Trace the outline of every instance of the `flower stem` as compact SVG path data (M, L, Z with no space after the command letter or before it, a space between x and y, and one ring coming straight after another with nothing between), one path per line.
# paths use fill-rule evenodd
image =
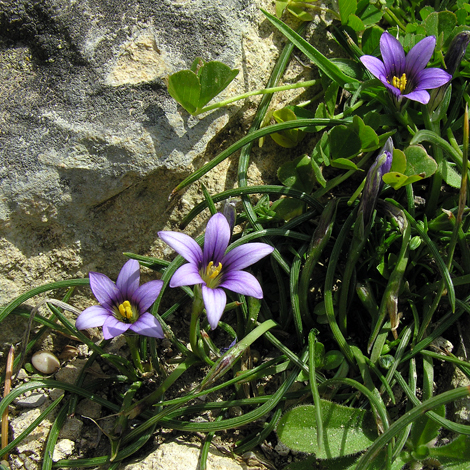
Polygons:
M201 358L201 353L199 347L198 341L199 325L199 319L202 312L204 308L201 286L197 284L194 288L194 296L191 315L190 330L190 343L192 351L198 358Z
M256 90L239 95L213 104L197 110L193 115L198 115L227 105L240 100L245 99L252 96L258 95L271 94L276 92L283 91L300 88L304 88L316 85L320 80L309 80L311 81L300 82L292 84L269 88Z
M133 362L137 370L138 370L142 373L144 373L144 368L143 368L139 350L138 347L138 343L139 337L137 336L126 336L126 340L130 351Z

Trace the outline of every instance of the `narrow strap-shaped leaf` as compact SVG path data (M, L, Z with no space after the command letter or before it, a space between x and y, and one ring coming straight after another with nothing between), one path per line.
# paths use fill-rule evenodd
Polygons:
M277 28L300 50L326 74L330 78L344 88L348 84L360 84L357 80L344 74L339 68L322 54L314 47L279 19L263 10L261 10L272 24Z
M330 126L346 123L346 120L336 119L298 119L294 121L290 121L265 127L247 135L222 152L216 157L199 169L193 173L179 184L171 193L171 197L187 186L195 182L225 159L244 146L249 143L267 135L284 130L303 127L309 127L317 125Z

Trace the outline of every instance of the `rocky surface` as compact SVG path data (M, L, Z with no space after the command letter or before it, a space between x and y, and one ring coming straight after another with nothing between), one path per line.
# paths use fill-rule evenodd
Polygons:
M273 8L267 0L187 1L165 1L140 0L129 3L111 3L100 0L82 2L13 0L0 2L0 260L0 304L8 301L31 286L66 278L85 276L89 270L103 270L113 276L124 260L123 250L145 254L155 249L156 231L174 223L193 205L193 198L201 199L199 187L169 208L168 194L185 176L221 151L221 139L230 142L232 129L240 129L240 120L251 113L250 105L242 103L193 119L166 93L165 78L168 74L189 67L195 57L220 61L240 70L239 76L221 96L230 96L264 86L282 42L263 19L258 7ZM228 164L215 171L208 183L210 190L219 191L234 183L226 178Z
M221 98L264 87L284 40L264 18L259 7L275 12L273 0L137 0L130 2L43 0L0 0L0 306L39 284L86 276L90 270L102 271L114 279L126 258L121 253L125 251L162 257L173 253L157 240L157 230L176 227L179 221L202 197L198 183L170 203L167 196L181 180L245 134L258 101L257 97L205 115L192 117L169 97L165 84L166 75L188 67L197 55L206 60L219 60L240 71L234 82L222 93ZM77 405L77 416L67 421L53 455L55 460L89 450L97 441L97 429L81 417L100 418L101 408L84 399ZM248 177L252 183L276 182L276 170L290 152L276 147L267 139L262 150L255 147ZM61 393L57 389L20 397L12 421L12 436L17 436ZM53 413L11 458L13 468L38 468L45 437L54 419ZM228 159L202 179L212 195L236 185L236 161ZM21 342L26 321L12 316L3 321L0 333L0 355L2 368L8 344ZM190 446L184 451L181 443L173 443L171 448L156 448L159 468L179 468L173 460L172 451L188 466L185 457L196 465L198 450ZM85 359L76 359L61 368L56 379L72 383ZM295 60L285 77L286 82L312 78L312 71ZM318 47L327 53L324 28L318 20L310 32L318 30ZM75 305L84 307L94 303L86 289L74 297ZM61 352L54 340L42 338L42 345L57 353ZM221 462L218 468L248 468L230 458L230 464ZM285 103L302 93L301 89L277 98ZM200 219L189 228L194 232L200 231L207 219ZM211 455L211 464L224 457Z

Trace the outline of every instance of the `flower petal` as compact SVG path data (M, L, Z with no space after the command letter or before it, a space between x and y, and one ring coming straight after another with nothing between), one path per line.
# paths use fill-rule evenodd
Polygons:
M137 321L130 325L130 330L131 330L138 334L158 338L164 338L164 334L161 326L157 319L153 315L149 313L145 313L139 317Z
M191 263L187 263L180 267L173 275L170 281L170 287L175 288L173 287L188 286L198 284L205 284L199 273L197 266Z
M143 313L148 311L151 306L155 301L160 293L163 285L163 281L159 280L155 280L146 283L140 286L133 294L132 299L138 307L139 313Z
M427 90L437 88L447 83L451 80L452 76L443 70L436 68L429 68L421 71L417 76L417 85L415 90Z
M114 316L109 316L105 323L103 325L103 335L104 339L111 339L122 334L127 331L130 327L132 323L125 323L118 320Z
M259 299L263 299L263 292L261 286L256 278L251 274L247 272L243 271L231 271L225 275L223 280L219 287L225 288L229 290L243 295L247 295Z
M90 328L103 326L108 317L112 316L111 312L99 305L95 305L86 309L80 314L76 320L75 325L78 330L81 330Z
M382 58L385 68L386 73L385 74L388 79L394 76L401 76L405 70L405 55L404 50L400 42L389 33L385 32L381 35L380 42L380 47Z
M208 321L212 329L216 328L225 308L227 299L224 291L220 288L212 289L206 286L202 286L202 293Z
M206 227L203 256L203 265L205 266L212 260L216 266L221 261L230 241L231 232L229 224L225 216L220 213L215 213L210 219Z
M131 298L135 290L139 287L140 279L140 270L139 261L131 259L125 263L120 272L117 279L116 284L117 288L119 289L124 300Z
M401 91L397 88L390 84L386 82L383 82L383 83L387 89L397 97L401 96Z
M413 100L419 102L423 104L427 104L429 102L430 98L430 97L429 93L425 90L416 90L411 92L408 94L402 96L411 100Z
M264 243L247 243L247 244L239 246L228 252L223 258L222 262L224 277L230 271L243 269L255 263L264 257L270 254L274 251L273 247Z
M406 57L405 71L408 79L412 79L421 71L426 67L428 63L432 56L436 43L436 38L433 36L428 36L417 43L409 52Z
M111 308L115 304L121 303L124 300L121 298L121 294L119 290L111 279L105 275L101 273L93 272L89 273L90 282L90 286L93 293L101 305L107 306Z
M170 231L160 231L158 234L160 238L178 253L191 263L198 265L202 263L202 250L195 240L183 233Z
M385 68L384 63L377 58L373 56L368 55L360 56L360 59L363 64L374 76L382 81L386 80L386 72Z

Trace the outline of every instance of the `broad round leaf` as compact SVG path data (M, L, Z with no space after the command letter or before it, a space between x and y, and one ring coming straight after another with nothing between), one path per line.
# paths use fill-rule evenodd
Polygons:
M280 440L287 446L294 450L316 454L317 458L326 459L341 457L362 451L371 445L377 437L376 425L372 414L365 410L346 407L321 399L321 410L323 425L323 440L321 449L318 449L315 405L305 405L294 408L284 414L278 424L277 431Z

